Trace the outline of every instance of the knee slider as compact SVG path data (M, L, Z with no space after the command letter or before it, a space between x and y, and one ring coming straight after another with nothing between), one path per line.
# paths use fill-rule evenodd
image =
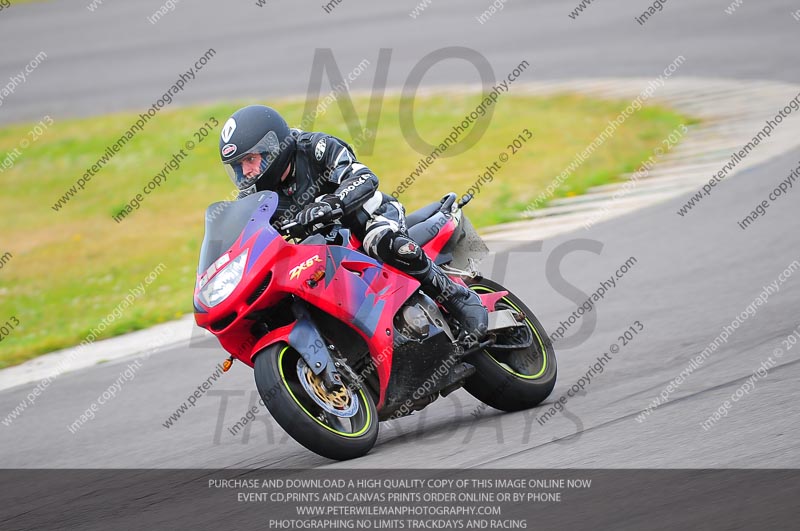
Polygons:
M421 269L427 264L423 250L417 243L405 235L393 232L388 232L381 237L377 244L377 249L380 259L387 263L394 266L397 264L403 267L415 269Z
M420 246L410 238L402 234L392 233L391 244L393 252L398 256L406 258L411 261L418 260L423 257L423 252Z

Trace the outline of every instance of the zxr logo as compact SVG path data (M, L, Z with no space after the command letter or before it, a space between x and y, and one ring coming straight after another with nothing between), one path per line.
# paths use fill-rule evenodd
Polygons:
M302 272L312 266L314 262L321 262L319 255L316 255L295 267L290 270L290 280L298 278Z

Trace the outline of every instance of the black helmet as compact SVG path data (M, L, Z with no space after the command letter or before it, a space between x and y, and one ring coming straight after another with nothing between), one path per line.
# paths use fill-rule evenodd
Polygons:
M256 191L275 190L280 182L281 177L288 167L296 146L295 141L286 122L277 111L269 107L258 105L251 105L238 110L227 120L221 131L219 148L222 161L226 171L237 188L245 195ZM250 175L245 175L242 162L249 154L257 154L261 157L259 166L250 170Z

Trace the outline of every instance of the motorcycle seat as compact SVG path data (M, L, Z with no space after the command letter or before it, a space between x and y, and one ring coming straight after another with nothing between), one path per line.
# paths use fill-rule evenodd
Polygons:
M445 213L449 213L456 198L456 194L451 192L445 196L439 201L431 203L411 213L406 216L407 227L410 228L427 220L439 212Z
M433 239L441 227L446 223L449 218L452 206L456 199L456 193L449 193L441 201L429 204L412 213L406 217L409 237L420 245L424 245Z

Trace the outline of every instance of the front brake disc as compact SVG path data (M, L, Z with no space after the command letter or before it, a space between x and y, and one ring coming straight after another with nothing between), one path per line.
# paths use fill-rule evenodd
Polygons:
M352 417L358 412L359 408L358 401L348 386L341 385L337 385L333 390L327 390L321 378L314 374L302 358L298 360L297 371L299 381L310 398L325 411L337 417L346 418Z

